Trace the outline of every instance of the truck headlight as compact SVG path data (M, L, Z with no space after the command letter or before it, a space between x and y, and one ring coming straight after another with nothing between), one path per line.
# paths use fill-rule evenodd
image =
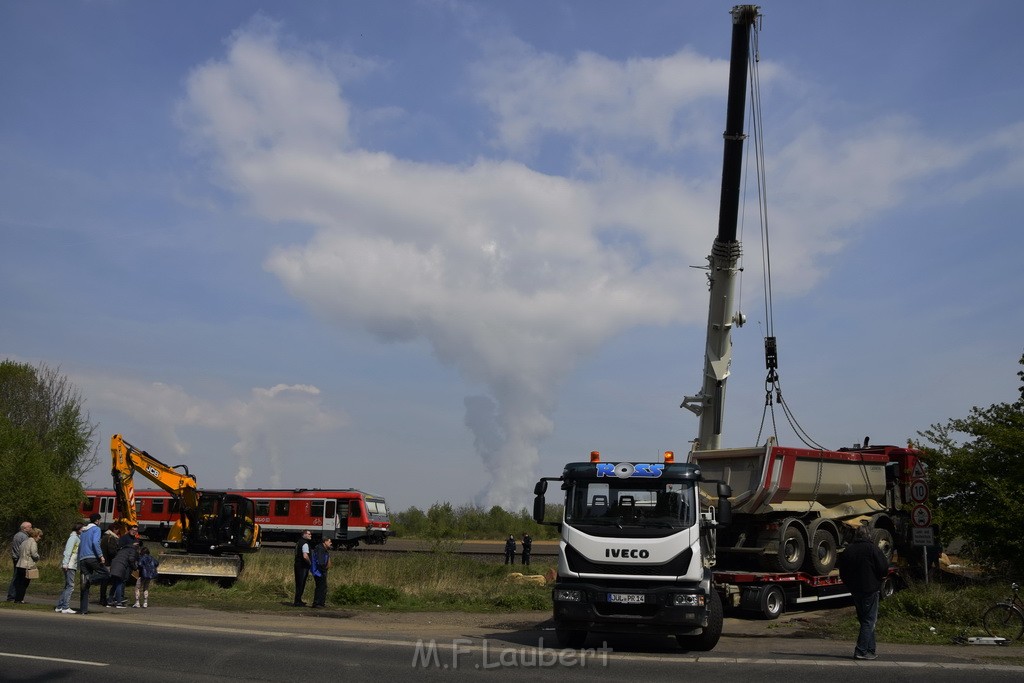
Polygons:
M688 594L674 594L672 602L673 606L698 607L704 605L704 596L699 594Z
M583 602L583 592L579 590L567 589L555 589L553 592L553 601L576 602Z

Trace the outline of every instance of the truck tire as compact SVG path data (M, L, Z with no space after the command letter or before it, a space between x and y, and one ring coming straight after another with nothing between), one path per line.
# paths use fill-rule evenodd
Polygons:
M761 590L759 602L760 608L760 615L766 620L775 620L785 611L785 596L783 591L778 585L767 585Z
M818 576L826 576L834 569L837 559L836 539L825 525L816 524L811 526L810 535L810 545L807 552L807 566L811 573Z
M700 635L695 636L689 635L677 635L676 639L679 646L686 650L695 651L710 651L716 646L720 639L722 633L724 620L723 607L718 591L712 590L708 597L708 624Z
M560 647L566 648L577 649L582 648L587 638L588 634L585 630L570 629L560 627L556 624L555 632L556 640Z
M803 533L802 524L796 518L788 518L781 523L778 535L778 552L774 554L767 554L763 555L765 567L770 571L781 572L791 572L798 571L803 564L806 554L806 543Z

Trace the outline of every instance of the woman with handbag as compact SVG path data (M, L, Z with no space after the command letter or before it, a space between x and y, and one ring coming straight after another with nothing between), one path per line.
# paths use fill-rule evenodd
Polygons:
M33 527L29 532L29 536L21 545L19 549L19 557L16 567L16 583L15 602L23 604L27 589L32 579L40 577L37 563L39 559L38 542L42 537L42 530Z

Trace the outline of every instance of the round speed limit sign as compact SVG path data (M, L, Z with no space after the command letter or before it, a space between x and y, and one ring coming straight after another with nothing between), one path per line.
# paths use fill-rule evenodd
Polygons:
M911 498L915 503L923 503L927 500L929 492L928 486L925 480L921 479L916 479L911 484L910 490Z

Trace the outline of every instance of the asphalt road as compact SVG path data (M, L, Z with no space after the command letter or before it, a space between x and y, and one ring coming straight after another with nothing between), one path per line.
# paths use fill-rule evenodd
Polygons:
M489 615L439 614L401 614L300 610L282 613L231 613L191 608L152 607L148 609L106 610L83 616L55 614L41 598L37 605L0 605L0 681L177 681L252 680L264 681L449 679L499 674L521 680L660 680L685 676L710 681L734 681L738 678L816 682L824 680L905 681L1024 680L1024 648L974 648L950 646L900 646L880 644L880 658L870 663L851 660L852 643L799 638L783 622L775 630L740 620L727 620L726 635L712 653L683 652L670 638L592 636L582 651L557 649L546 612Z

